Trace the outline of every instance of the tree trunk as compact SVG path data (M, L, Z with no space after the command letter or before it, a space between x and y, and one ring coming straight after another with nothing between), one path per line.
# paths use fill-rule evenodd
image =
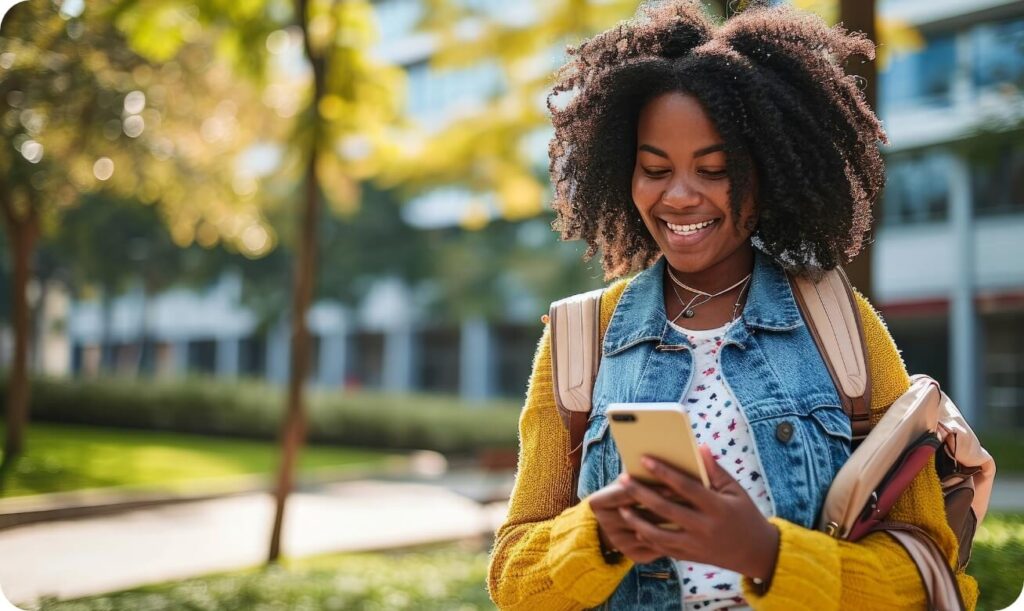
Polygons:
M27 219L16 219L8 209L7 222L13 266L12 307L12 319L14 334L14 353L8 381L6 415L6 433L3 460L0 470L6 470L24 450L24 437L29 417L30 385L28 375L28 351L32 329L30 309L27 298L27 288L30 276L31 258L39 229L33 216Z
M845 269L852 283L870 300L873 295L873 287L871 270L873 255L871 245L878 222L882 214L880 199L873 208L872 229L861 252ZM839 18L845 28L851 31L860 31L865 33L870 40L877 41L877 34L875 26L875 0L839 0ZM848 73L858 75L864 79L865 86L864 91L867 102L877 113L877 64L874 60L861 63L861 58L856 56L848 60L846 68Z
M320 142L320 127L319 104L325 92L325 67L323 58L317 57L310 47L307 28L308 21L307 0L296 0L298 22L303 31L306 55L313 69L314 90L309 111L313 116L314 125L305 175L303 210L294 271L295 278L292 311L292 330L286 416L280 439L281 457L275 494L276 510L267 562L276 562L281 554L281 541L286 501L294 485L294 473L306 432L306 416L304 406L304 390L309 366L311 339L306 319L314 291L317 238L316 228L320 206L320 191L316 173L316 166Z

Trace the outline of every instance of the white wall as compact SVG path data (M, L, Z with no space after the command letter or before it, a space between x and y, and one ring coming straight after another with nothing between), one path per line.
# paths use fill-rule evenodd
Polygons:
M957 255L952 228L948 223L882 228L875 243L874 276L876 298L881 302L949 297L954 291L955 265ZM975 290L992 291L1024 286L1024 217L1018 216L975 219L974 236L974 266Z

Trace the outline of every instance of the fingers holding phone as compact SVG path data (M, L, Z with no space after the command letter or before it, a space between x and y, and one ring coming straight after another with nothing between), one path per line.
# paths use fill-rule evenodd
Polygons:
M605 548L621 552L624 556L637 563L649 563L663 555L637 537L634 527L629 524L620 509L636 504L633 496L629 494L618 479L593 493L587 499L599 525L598 534Z
M616 480L588 497L600 527L599 535L607 548L616 549L636 562L647 563L665 555L651 539L639 536L637 530L646 528L641 522L655 524L666 530L678 530L692 512L654 470L649 469L645 457L654 456L682 472L696 478L694 486L709 486L708 477L686 413L675 403L611 404L607 411L613 436L628 477ZM652 496L638 503L637 484Z
M678 403L618 403L610 405L607 411L612 432L627 476L623 479L627 489L637 501L629 511L621 512L624 516L649 522L663 529L676 531L696 514L687 507L688 503L676 488L674 480L666 480L665 474L658 472L655 462L669 465L678 477L686 479L690 486L707 488L710 484L706 469L687 414Z

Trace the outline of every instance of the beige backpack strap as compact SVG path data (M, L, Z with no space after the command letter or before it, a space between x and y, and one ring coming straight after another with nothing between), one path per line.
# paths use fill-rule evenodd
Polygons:
M826 273L817 282L807 278L790 275L794 294L807 322L811 333L834 381L845 411L850 418L854 440L863 439L870 431L870 381L862 323L852 288L846 275L839 267Z
M967 609L959 589L956 578L943 553L928 533L915 525L905 523L885 522L880 524L878 530L883 530L904 547L907 553L916 565L928 599L928 609L940 611L963 611Z
M559 414L570 435L570 451L568 458L572 471L573 491L578 481L582 451L582 444L592 404L592 392L600 363L601 352L600 339L600 316L601 298L605 289L599 289L557 301L551 304L549 313L554 397Z

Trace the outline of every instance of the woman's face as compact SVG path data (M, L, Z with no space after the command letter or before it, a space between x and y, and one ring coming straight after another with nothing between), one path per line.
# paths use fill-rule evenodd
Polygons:
M723 150L724 142L697 99L691 95L680 93L666 93L648 102L641 111L638 123L636 161L632 181L633 200L648 229L673 268L684 273L697 273L708 269L725 260L748 243L755 213L752 191L743 203L739 220L732 212L729 203L729 181L726 171L726 156Z

